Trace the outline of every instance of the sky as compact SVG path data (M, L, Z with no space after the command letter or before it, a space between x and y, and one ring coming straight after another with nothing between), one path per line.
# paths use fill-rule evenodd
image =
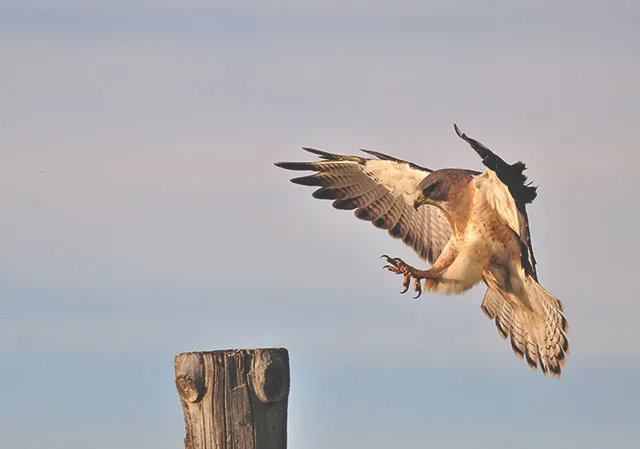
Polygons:
M283 346L290 351L289 447L294 449L427 447L450 448L636 448L640 366L636 272L638 214L635 195L640 89L640 7L636 1L580 2L363 1L85 1L4 0L0 5L0 284L0 448L182 448L185 424L173 380L173 356L184 351ZM452 298L426 294L418 302L399 294L401 279L380 270L383 252L418 263L409 249L368 224L311 197L311 190L287 182L293 175L273 166L274 161L307 159L301 145L348 153L370 147L433 168L482 168L478 157L453 133L453 122L509 161L525 161L539 194L529 211L541 285L563 300L570 325L571 354L560 382L528 370L481 312L482 287Z

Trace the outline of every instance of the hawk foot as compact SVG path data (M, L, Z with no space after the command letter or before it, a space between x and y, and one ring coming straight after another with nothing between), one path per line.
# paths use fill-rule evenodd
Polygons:
M402 283L403 289L400 293L405 294L408 290L413 278L413 290L418 294L413 298L416 299L422 295L422 288L421 281L424 279L431 279L431 277L427 275L425 271L416 269L399 258L392 258L387 255L382 255L381 258L385 259L387 263L383 268L396 274L403 274L403 279Z

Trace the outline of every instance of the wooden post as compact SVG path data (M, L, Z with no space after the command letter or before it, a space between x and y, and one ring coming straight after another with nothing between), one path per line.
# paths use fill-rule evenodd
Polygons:
M182 353L175 357L175 379L184 413L186 430L185 449L286 449L287 411L290 380L288 351L284 348L265 349L248 349Z

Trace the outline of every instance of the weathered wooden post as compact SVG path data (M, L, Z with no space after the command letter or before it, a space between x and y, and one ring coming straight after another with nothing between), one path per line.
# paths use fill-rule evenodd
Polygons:
M286 449L287 411L290 380L288 351L284 348L264 349L246 349L183 353L175 356L175 379L184 413L186 430L185 449Z

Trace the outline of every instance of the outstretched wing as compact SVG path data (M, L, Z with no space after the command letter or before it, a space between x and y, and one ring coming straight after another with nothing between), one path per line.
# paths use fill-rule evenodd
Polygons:
M521 161L510 165L478 141L467 136L454 125L457 134L471 145L482 158L487 170L475 180L476 187L488 205L513 232L519 238L522 267L526 275L522 292L516 297L505 292L498 284L488 288L480 307L487 317L494 320L499 334L505 339L509 337L513 351L520 358L525 358L529 366L535 371L539 366L544 374L550 373L552 377L561 377L562 368L569 353L569 344L567 336L569 329L567 321L563 315L563 306L561 301L542 288L538 282L535 267L535 260L532 249L526 205L536 198L536 188L525 183L527 178L523 173L525 166Z
M321 161L307 162L278 162L276 166L291 170L314 171L314 174L292 179L292 183L321 187L312 193L315 198L333 200L333 208L347 210L355 210L356 217L371 222L375 227L386 230L392 237L400 239L414 250L422 260L427 260L433 264L452 235L450 224L444 214L437 208L429 206L415 210L413 206L413 198L417 184L433 170L374 151L362 150L378 159L333 154L310 148L303 149L320 157Z
M525 358L531 369L537 370L538 365L545 376L549 371L553 377L561 377L561 372L566 362L566 356L570 353L567 335L569 331L568 323L563 314L563 306L561 301L542 288L532 277L528 277L525 281L526 294L530 302L535 305L535 310L526 309L521 303L506 301L504 293L490 288L486 293L481 307L487 318L494 319L499 334L505 339L509 337L512 349L519 358Z
M495 185L494 192L500 197L495 199L500 205L499 212L503 218L518 235L522 243L522 264L526 272L537 281L536 262L532 246L528 216L525 205L532 202L537 197L537 188L526 182L528 177L523 173L527 166L520 161L510 165L480 142L464 134L454 123L454 130L459 137L467 142L482 159L483 163L496 178L491 180ZM486 171L483 176L489 176Z
M537 281L529 257L528 247L519 231L521 216L511 192L491 169L487 169L483 174L476 178L475 185L487 205L496 212L502 222L506 224L519 239L522 268L524 272L522 288L515 294L496 281L487 282L489 286L482 303L481 308L487 317L494 320L499 333L504 338L509 337L513 351L520 358L525 358L530 367L535 370L539 366L544 374L550 373L554 377L560 377L565 358L569 352L568 333L568 324L562 313L563 309L562 302L541 287ZM490 278L491 274L484 274Z

